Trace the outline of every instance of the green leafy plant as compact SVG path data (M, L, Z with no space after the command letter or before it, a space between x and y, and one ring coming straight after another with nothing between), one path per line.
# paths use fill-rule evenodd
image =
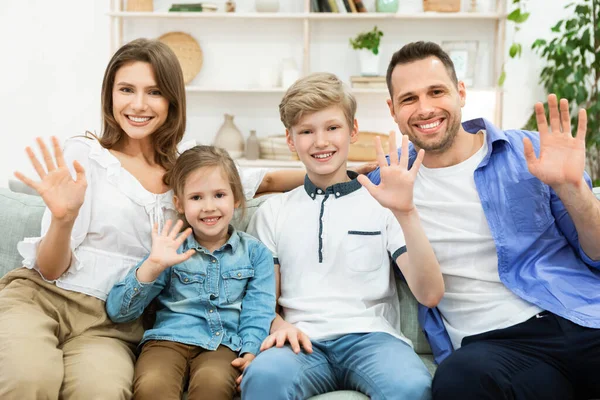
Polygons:
M542 39L536 39L531 48L546 61L545 67L540 72L540 82L547 93L554 93L560 98L565 98L570 101L571 109L571 123L574 130L577 125L577 114L579 109L584 107L587 111L588 121L586 138L588 170L595 184L600 184L600 46L600 0L575 0L565 6L567 18L559 21L551 28L554 37L549 41ZM533 113L524 129L537 130L535 113Z
M372 51L376 56L379 52L379 48L381 37L385 34L375 26L371 31L359 33L355 38L349 40L351 45L354 50L362 49L366 49Z
M507 15L507 20L513 22L515 32L513 36L513 41L509 48L509 57L512 59L519 58L522 53L522 44L518 40L518 33L520 30L520 25L525 22L526 22L530 15L530 13L525 11L524 4L519 0L512 0L513 10ZM500 76L498 80L498 86L503 86L506 76L505 68L503 64Z

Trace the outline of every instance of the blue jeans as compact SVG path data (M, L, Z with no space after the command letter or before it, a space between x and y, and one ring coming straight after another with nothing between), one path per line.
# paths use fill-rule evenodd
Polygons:
M373 400L395 399L412 400L429 400L431 396L431 376L423 363L411 347L402 341L386 333L349 334L334 340L313 342L313 354L302 352L296 355L289 346L268 349L257 357L246 370L242 382L242 400L260 400L264 399L277 400L306 399L313 396L337 390L355 390L363 393Z

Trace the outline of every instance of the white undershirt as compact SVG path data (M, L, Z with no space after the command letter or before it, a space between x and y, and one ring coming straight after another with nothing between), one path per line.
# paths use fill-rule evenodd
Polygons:
M419 212L424 229L432 245L440 264L444 279L446 292L438 307L441 312L445 326L455 349L459 348L464 337L511 326L524 321L542 310L537 307L521 299L514 294L500 281L495 243L491 234L474 181L474 172L487 153L488 148L485 138L485 131L482 131L484 145L473 156L459 164L444 168L431 169L421 166L414 188L414 201Z

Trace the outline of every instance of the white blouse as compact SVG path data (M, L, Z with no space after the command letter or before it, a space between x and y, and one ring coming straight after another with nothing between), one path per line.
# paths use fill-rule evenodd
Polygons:
M121 166L120 161L94 139L78 137L66 140L64 148L64 157L73 175L72 164L75 159L84 167L88 184L84 201L74 225L71 236L72 261L67 271L53 282L59 287L68 290L79 292L105 300L114 284L122 280L132 267L138 264L151 251L151 230L154 223L158 222L160 228L167 219L177 220L177 213L173 204L173 194L172 190L162 194L154 194L145 189L137 179ZM36 263L37 247L50 226L51 212L46 208L42 221L41 237L26 238L18 244L18 251L24 259L22 265L39 271ZM244 193L247 198L252 198L266 173L266 169L239 170L244 188ZM193 146L196 142L191 141L180 145L180 152Z

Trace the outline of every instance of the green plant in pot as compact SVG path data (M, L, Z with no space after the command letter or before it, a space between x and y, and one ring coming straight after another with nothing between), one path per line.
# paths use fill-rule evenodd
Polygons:
M551 40L537 39L531 48L547 62L540 74L540 82L547 93L554 93L560 98L567 98L570 102L572 127L577 127L577 115L579 108L587 109L587 131L586 138L588 170L595 185L600 185L600 43L600 0L574 0L565 6L565 13L567 17L557 22L552 31L554 36ZM535 115L533 112L524 129L537 130Z
M350 44L353 49L358 51L361 71L361 75L366 76L375 76L379 75L379 49L381 38L384 34L376 26L370 31L360 33L355 37L349 40Z

